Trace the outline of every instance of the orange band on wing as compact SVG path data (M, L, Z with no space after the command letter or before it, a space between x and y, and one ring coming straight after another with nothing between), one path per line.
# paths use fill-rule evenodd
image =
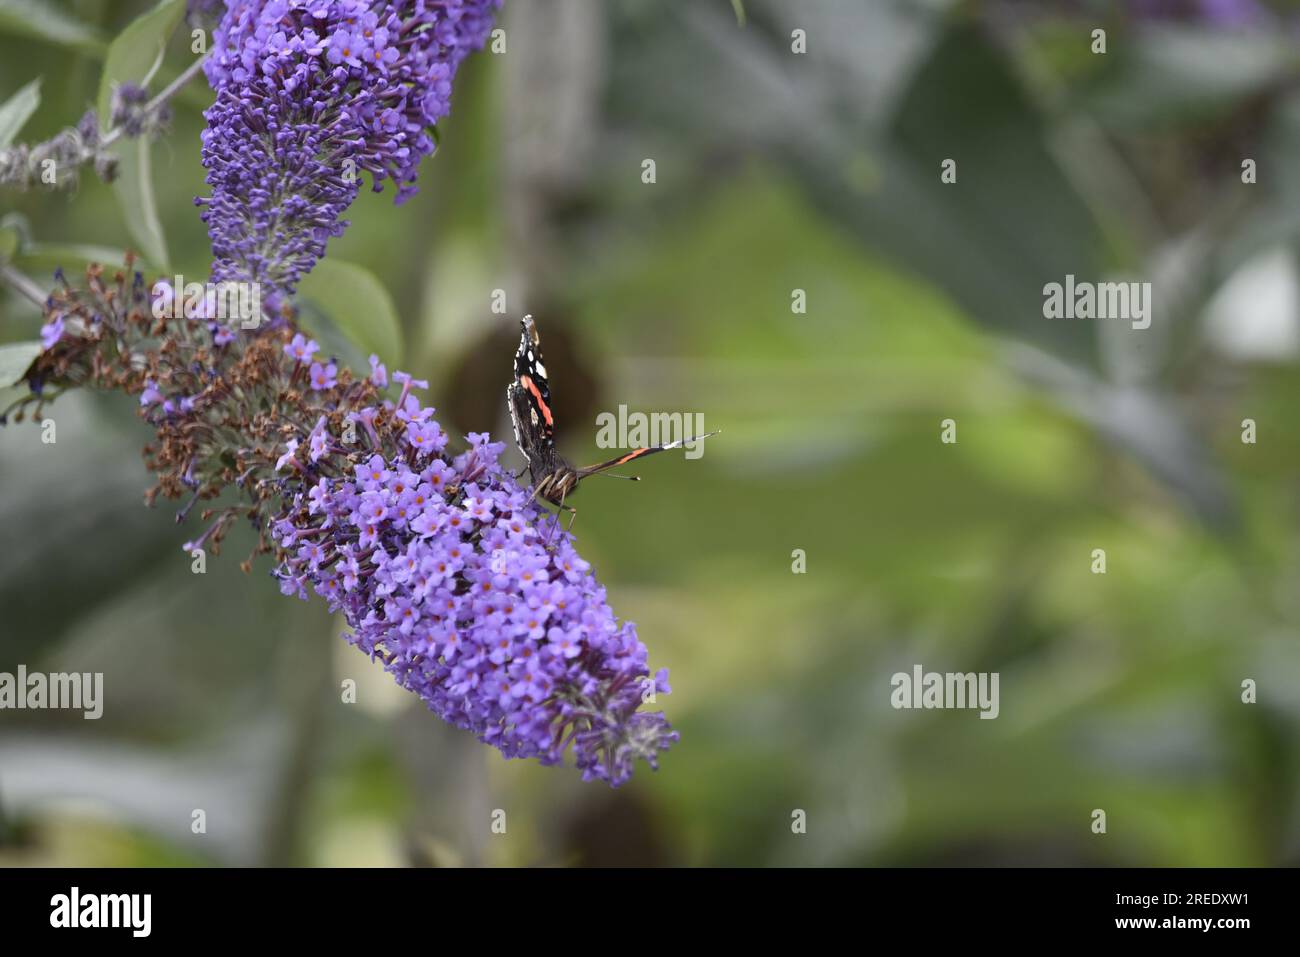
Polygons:
M616 460L610 467L614 467L623 464L644 454L654 450L647 447L641 447Z
M524 375L520 377L521 384L532 394L542 412L547 425L553 426L552 413L544 400L538 387L529 375Z

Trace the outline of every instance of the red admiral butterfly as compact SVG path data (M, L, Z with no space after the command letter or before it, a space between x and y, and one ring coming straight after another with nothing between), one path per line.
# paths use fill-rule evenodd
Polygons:
M680 447L718 433L719 429L697 437L688 437L658 446L638 448L601 463L581 468L572 467L555 448L555 432L548 379L541 355L539 334L532 318L529 314L521 320L522 334L514 365L514 379L507 388L507 403L513 425L516 443L525 458L533 487L533 494L576 516L576 510L565 504L566 497L574 492L582 478L602 473L644 456ZM610 476L639 482L639 476Z

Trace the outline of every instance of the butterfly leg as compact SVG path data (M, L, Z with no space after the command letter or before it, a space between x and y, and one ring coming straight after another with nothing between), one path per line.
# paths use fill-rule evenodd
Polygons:
M564 497L562 494L560 505L560 509L563 511L568 511L570 514L570 520L566 529L566 532L571 532L577 513L576 508L564 505Z
M566 528L566 532L571 532L573 524L576 519L577 510L571 506L567 506L564 502L567 493L562 493L557 510L555 527L558 528L559 524L560 514L567 511L571 515L570 520ZM545 544L547 548L551 547L551 541L554 536L554 531L547 538Z
M538 484L533 486L529 499L530 503L538 500L540 494L542 490L542 486ZM549 546L549 542L550 536L548 535L543 542L544 546ZM550 514L543 506L542 511Z
M529 503L539 501L540 491L540 487L534 486L529 497ZM544 511L546 509L542 506Z

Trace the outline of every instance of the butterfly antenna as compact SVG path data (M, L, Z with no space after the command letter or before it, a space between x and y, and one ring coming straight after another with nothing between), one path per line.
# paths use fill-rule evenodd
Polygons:
M671 448L679 445L684 446L721 433L723 429L717 429L697 436L693 436L685 438L676 443L675 442L664 448Z
M598 474L607 474L609 470L625 464L637 458L682 447L716 434L722 430L717 430L697 437L689 437L657 446L639 448L604 462L576 470L580 478ZM627 476L614 476L622 478L634 478Z

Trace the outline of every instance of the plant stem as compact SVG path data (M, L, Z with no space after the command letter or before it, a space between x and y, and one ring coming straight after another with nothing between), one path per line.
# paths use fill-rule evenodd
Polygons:
M35 282L6 263L0 263L0 280L8 284L43 310L48 297Z
M173 81L146 104L144 111L149 114L165 103L190 81L199 71L212 52L211 49L195 61ZM117 140L123 132L121 127L115 127L106 134L101 141L101 146L108 146Z

